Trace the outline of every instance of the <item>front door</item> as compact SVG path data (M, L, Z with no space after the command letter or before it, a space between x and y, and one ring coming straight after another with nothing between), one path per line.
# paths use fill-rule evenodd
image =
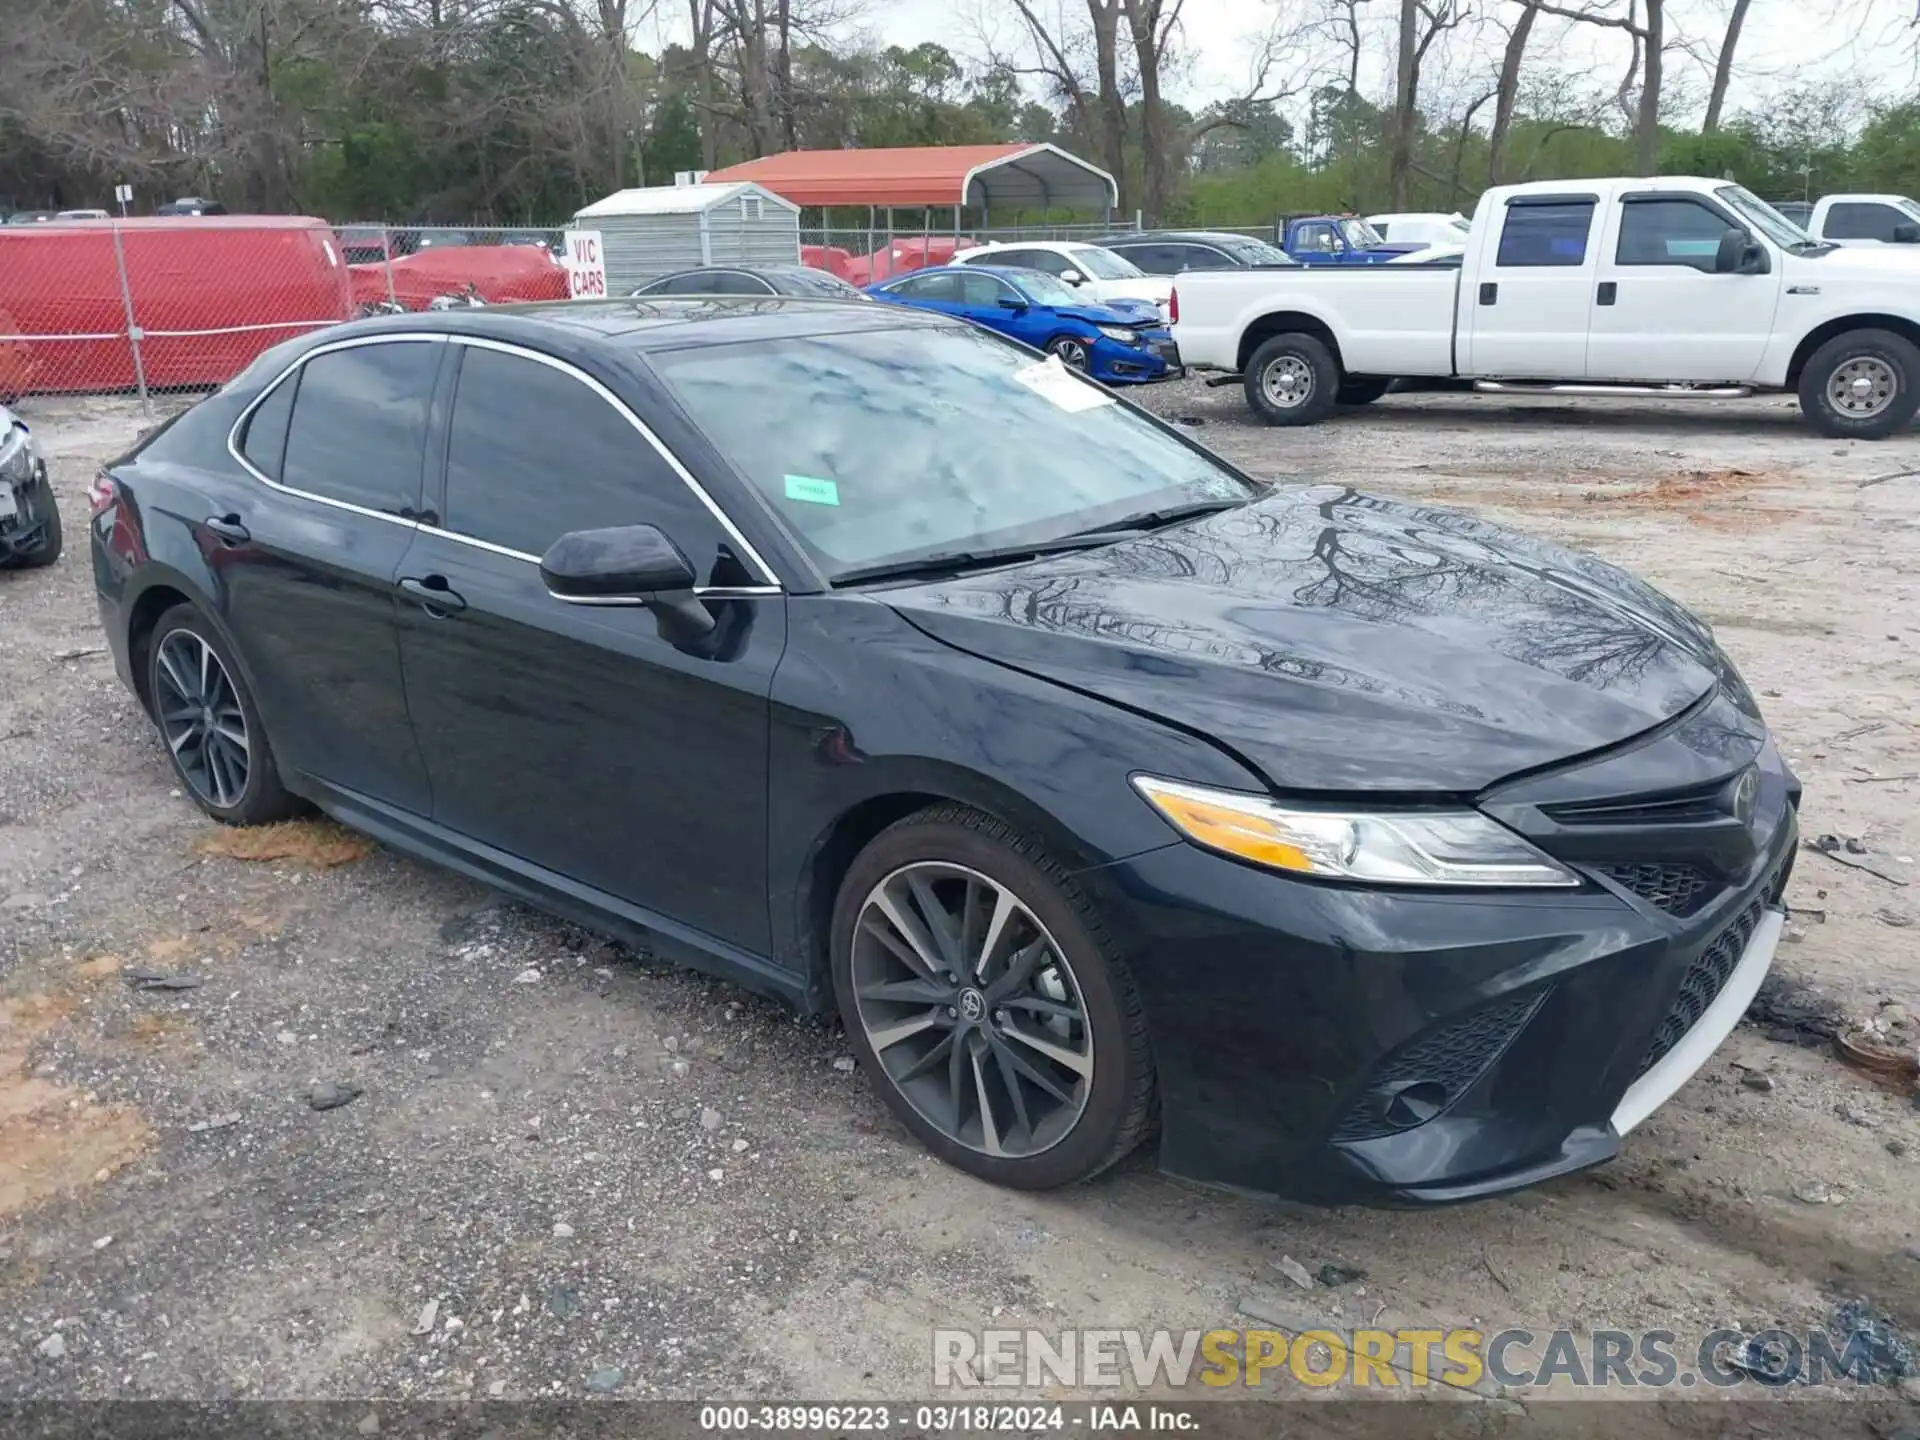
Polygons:
M497 851L755 953L769 950L767 907L740 905L740 894L765 894L769 689L785 640L784 599L765 577L746 571L729 536L693 490L610 397L577 372L524 351L460 342L439 524L421 531L402 565L401 648L412 715L434 786L434 821ZM537 560L563 532L642 523L658 525L689 558L702 586L762 592L708 603L722 622L702 654L679 649L660 636L654 615L642 606L572 604L548 594Z
M1704 196L1652 193L1624 198L1618 206L1595 278L1587 357L1588 373L1600 380L1732 382L1752 379L1770 341L1781 278L1776 269L1763 274L1715 273L1715 256L1726 230L1746 228Z
M409 719L400 665L392 581L416 530L430 406L446 345L432 340L361 341L315 353L256 404L240 438L240 451L250 472L219 499L220 515L191 517L210 571L220 579L219 604L271 733L280 765L424 817L431 810L428 780Z
M1595 260L1593 234L1597 198L1589 194L1517 196L1491 218L1501 227L1497 241L1489 241L1477 270L1470 268L1460 300L1460 372L1478 376L1524 380L1577 380L1585 377L1587 334Z

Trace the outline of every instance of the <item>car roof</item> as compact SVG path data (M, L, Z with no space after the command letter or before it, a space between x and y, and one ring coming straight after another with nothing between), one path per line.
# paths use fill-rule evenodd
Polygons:
M896 306L854 305L833 297L763 296L663 296L638 299L531 302L526 304L383 316L331 327L315 334L316 341L337 341L395 331L463 334L548 348L563 356L569 350L648 352L692 346L909 327L948 328L963 323L941 315Z
M1229 232L1217 232L1201 230L1167 230L1131 232L1092 242L1104 248L1131 242L1191 242L1213 244L1254 241L1266 244L1272 243L1259 237Z

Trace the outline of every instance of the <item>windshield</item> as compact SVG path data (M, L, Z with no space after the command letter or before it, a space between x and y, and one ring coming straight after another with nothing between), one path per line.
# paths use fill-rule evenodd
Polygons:
M1046 272L1031 269L1013 268L1010 277L1031 302L1046 306L1078 306L1088 302L1078 295L1060 279Z
M1364 221L1350 218L1339 222L1341 232L1348 245L1352 248L1361 249L1376 247L1384 243L1381 236Z
M1723 186L1716 192L1717 196L1776 244L1789 249L1820 244L1803 229L1782 215L1770 205L1740 186Z
M1116 253L1102 248L1089 246L1074 248L1068 252L1068 258L1085 273L1096 279L1109 280L1140 278L1145 273Z
M1920 205L1910 198L1900 197L1894 201L1895 208L1916 221L1920 221Z
M1290 265L1298 263L1289 255L1264 241L1248 237L1227 235L1211 241L1246 265Z
M1166 506L1254 498L1257 488L1072 372L974 327L910 327L685 349L652 356L666 383L712 441L750 481L827 577L871 565L1052 540Z

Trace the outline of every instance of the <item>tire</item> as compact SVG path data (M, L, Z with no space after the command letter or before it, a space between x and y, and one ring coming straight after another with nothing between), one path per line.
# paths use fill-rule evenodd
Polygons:
M1390 379L1369 377L1347 379L1340 384L1336 393L1337 403L1341 405L1354 406L1371 404L1386 394L1392 383Z
M192 605L178 605L163 614L149 638L146 650L147 682L156 724L181 787L207 815L220 823L243 826L271 823L298 813L301 803L284 789L256 704L226 646L209 622ZM197 717L170 722L169 714L185 714L194 703L191 692L197 685L212 698ZM233 732L236 711L240 721L238 751L244 763L243 778L235 779ZM208 744L206 714L214 715L223 738ZM218 680L209 663L217 662Z
M1909 425L1920 406L1920 349L1898 334L1879 329L1859 329L1837 335L1818 348L1802 368L1797 394L1804 414L1818 432L1835 438L1880 439Z
M1074 335L1060 335L1050 340L1046 347L1047 353L1060 359L1064 365L1081 373L1089 373L1091 364L1090 342Z
M22 523L26 525L45 523L42 545L34 553L17 555L11 563L22 569L42 568L54 565L63 551L63 538L61 518L46 468L42 464L36 482L20 493L24 506Z
M1320 423L1331 414L1337 402L1342 381L1340 369L1326 345L1312 334L1289 332L1268 339L1256 349L1244 372L1244 390L1250 409L1268 424L1288 427ZM1277 397L1287 393L1298 397L1289 402ZM1283 389L1282 374L1295 382Z
M840 1013L858 1062L895 1116L940 1159L977 1177L1014 1188L1041 1190L1087 1181L1121 1161L1153 1130L1157 1117L1155 1081L1143 1005L1116 947L1090 900L1040 847L995 818L957 804L939 804L882 831L856 858L839 889L830 932L830 965ZM924 892L937 907L964 894L972 927L947 912L949 939L1000 934L979 975L944 985L937 965L954 960L925 921ZM917 947L883 917L878 896L921 927ZM1012 912L1000 928L987 918L1006 895ZM1018 1064L1052 1085L1051 1094L1021 1074Z

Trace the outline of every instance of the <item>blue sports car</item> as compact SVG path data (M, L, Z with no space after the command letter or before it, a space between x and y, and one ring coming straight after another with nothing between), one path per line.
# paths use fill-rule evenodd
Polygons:
M1156 305L1142 301L1089 302L1051 274L1028 268L973 265L919 269L868 289L874 299L960 316L1057 357L1065 364L1105 383L1139 383L1164 378L1181 363L1170 332Z

